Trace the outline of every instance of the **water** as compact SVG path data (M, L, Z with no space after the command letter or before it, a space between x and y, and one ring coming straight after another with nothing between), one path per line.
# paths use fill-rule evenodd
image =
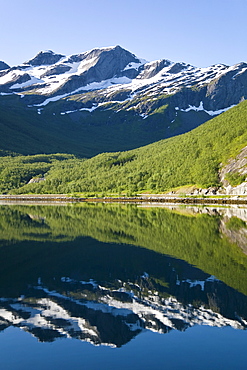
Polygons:
M1 369L146 369L247 369L246 345L247 341L247 227L247 208L146 207L96 204L56 206L23 205L13 204L0 206L0 327Z

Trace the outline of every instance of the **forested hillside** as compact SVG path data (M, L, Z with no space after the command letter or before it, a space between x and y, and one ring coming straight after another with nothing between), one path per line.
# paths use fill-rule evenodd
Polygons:
M16 193L72 193L76 192L117 193L133 193L143 191L159 192L186 185L194 184L201 187L218 186L219 182L218 170L222 164L226 164L229 159L236 157L240 150L247 145L247 101L244 102L188 133L157 142L131 151L108 153L103 153L89 159L81 159L71 155L65 155L7 156L1 157L1 176L0 191ZM36 176L36 182L27 183Z

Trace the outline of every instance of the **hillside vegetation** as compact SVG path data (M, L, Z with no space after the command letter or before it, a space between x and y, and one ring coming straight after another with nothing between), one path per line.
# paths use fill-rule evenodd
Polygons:
M228 159L236 156L242 148L247 145L247 101L244 101L234 108L207 122L190 132L126 152L103 153L89 159L80 159L70 156L54 160L54 156L44 155L40 157L28 156L9 157L11 156L1 157L1 178L0 191L4 192L8 191L14 193L71 193L76 192L117 193L125 192L132 193L143 191L159 192L190 184L195 184L201 187L206 187L219 185L218 172L221 164L227 163ZM46 181L23 185L34 176L43 175ZM35 173L31 170L35 160Z
M197 126L208 119L207 115L180 112L174 123L170 123L171 119L167 115L166 110L154 112L144 119L134 111L118 111L106 106L93 112L84 111L67 114L59 113L73 109L66 106L70 103L63 99L49 104L43 109L26 107L20 97L16 95L9 96L0 96L0 150L15 152L24 155L33 155L41 153L49 154L58 152L71 153L81 157L91 157L103 152L128 150L140 147L177 134L185 132ZM170 125L170 129L166 128Z

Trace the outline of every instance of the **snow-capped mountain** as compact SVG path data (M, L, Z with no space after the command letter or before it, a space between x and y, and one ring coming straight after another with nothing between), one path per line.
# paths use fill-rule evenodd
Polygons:
M88 103L86 109L94 110L106 106L118 104L118 109L134 110L145 117L163 104L163 100L169 97L169 103L173 105L173 109L180 110L186 112L190 110L203 111L210 115L216 115L245 99L247 95L247 63L240 63L230 67L220 63L206 68L198 68L186 63L172 62L166 59L150 62L138 58L133 54L119 46L114 47L94 49L77 55L66 56L49 51L42 51L33 58L19 66L6 69L0 72L0 90L2 94L11 93L22 94L30 104L43 107L50 102L64 98L68 98L72 95L79 95L94 91L99 95L90 100L80 95L81 103Z
M1 149L27 154L49 152L69 152L88 157L103 152L133 149L163 139L190 131L206 121L236 105L247 97L247 63L240 63L230 67L220 63L203 69L181 62L175 62L165 59L149 62L141 59L119 46L114 47L99 48L69 56L55 53L51 51L42 51L33 58L18 66L10 67L3 62L0 63L0 105L3 143ZM63 130L59 129L63 121ZM13 133L17 140L13 141ZM26 142L25 149L22 143Z
M10 68L7 72L1 74L0 82L2 89L6 92L31 91L39 95L70 94L78 90L94 90L102 87L102 81L108 81L108 84L114 83L124 83L128 82L138 74L138 67L144 63L129 52L118 46L112 48L96 49L80 54L67 57L63 55L53 53L52 51L43 51L30 60L17 67ZM96 84L101 83L98 87L90 84Z

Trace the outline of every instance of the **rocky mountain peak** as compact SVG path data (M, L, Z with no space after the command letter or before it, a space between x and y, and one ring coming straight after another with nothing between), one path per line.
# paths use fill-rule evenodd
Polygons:
M129 63L139 63L140 61L135 55L128 51L122 48L122 47L118 45L114 47L104 48L99 48L93 49L85 53L84 53L86 61L87 60L91 59L96 57L98 62L105 63L110 62L111 64L114 60L114 64L118 64L119 70L123 70Z
M102 80L106 79L111 78L116 75L119 75L125 68L130 69L131 67L130 63L139 63L140 61L135 55L126 50L119 46L108 49L101 49L98 56L97 67L98 71L101 75L99 80Z
M172 62L166 59L161 59L163 60L152 61L154 62L146 63L144 66L144 68L140 75L137 77L140 78L145 79L152 78L164 68L169 66L173 63Z
M10 69L9 68L11 67L9 65L2 61L0 61L0 70Z
M98 94L96 101L84 96L78 99L86 100L75 107L75 102L67 102L65 112L69 112L84 108L90 109L103 108L101 103L116 105L116 100L120 99L123 109L136 111L142 118L146 117L162 105L169 105L166 111L170 123L175 122L177 115L189 115L193 112L204 112L205 118L219 114L247 98L247 63L240 63L230 67L223 64L218 64L204 68L200 68L181 62L173 62L167 59L163 59L150 62L139 59L132 53L118 45L110 47L95 48L81 53L68 56L57 54L50 50L40 52L33 58L21 65L7 69L7 64L0 64L0 93L25 93L23 101L30 105L40 104L44 106L53 101L76 94L86 94L91 91L95 91L94 97ZM161 96L167 97L167 101L161 100ZM118 111L120 102L118 101Z
M47 65L51 65L58 62L60 59L64 57L64 55L59 54L55 54L53 51L49 50L47 51L41 51L33 58L26 62L24 63L34 66Z
M60 86L60 93L64 94L81 88L84 86L94 83L100 83L100 82L118 78L127 77L127 79L133 79L138 75L139 69L143 64L143 62L130 52L117 45L116 47L102 48L96 48L81 54L73 55L62 61L56 64L55 69L53 68L52 72L48 71L42 76L47 76L54 73L58 74L64 71L66 74ZM58 88L56 84L54 88ZM72 74L71 71L75 71ZM68 71L68 66L70 67Z

